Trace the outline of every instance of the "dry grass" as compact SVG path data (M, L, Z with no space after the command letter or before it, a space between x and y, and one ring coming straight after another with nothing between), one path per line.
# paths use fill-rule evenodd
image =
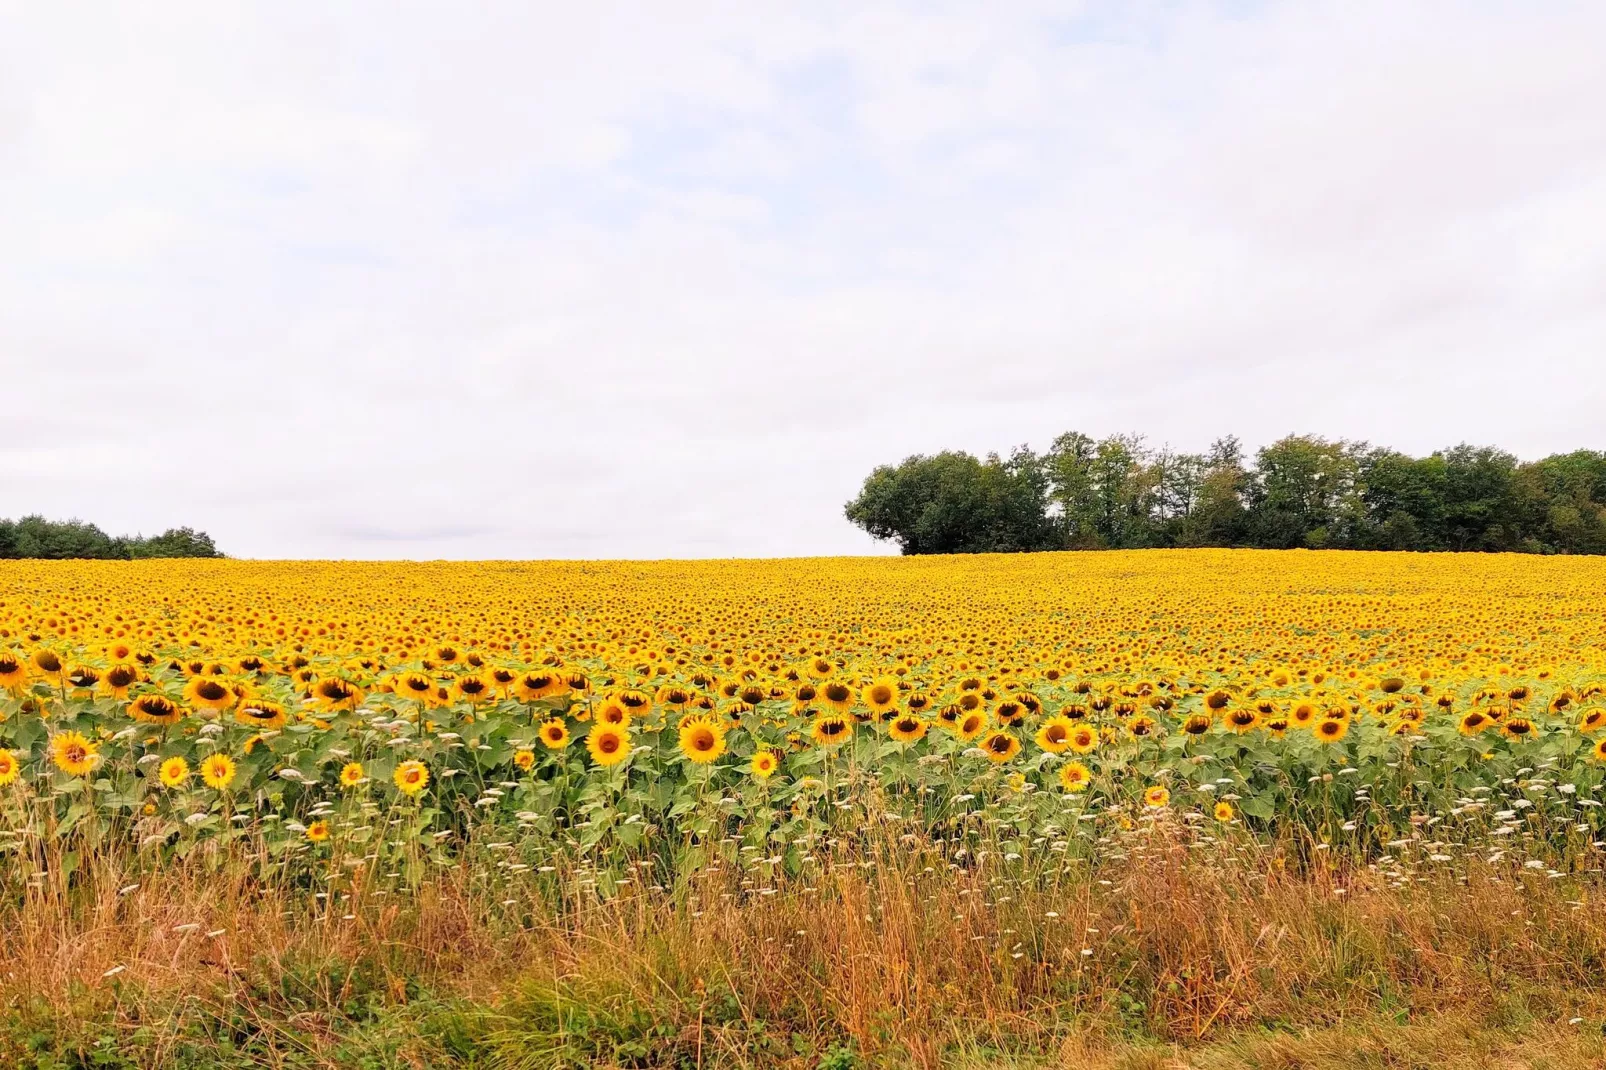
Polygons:
M104 865L71 890L41 886L0 917L0 1002L11 1016L0 1033L0 1061L25 1065L26 1037L46 1036L57 1054L110 1043L140 1066L209 1065L185 1055L218 1043L218 1065L334 1066L382 1052L373 1065L814 1065L831 1050L861 1052L873 1065L962 1066L1518 1066L1539 1051L1555 1066L1590 1065L1606 1012L1597 981L1606 962L1606 921L1586 899L1600 889L1483 867L1398 890L1363 873L1286 876L1274 862L1161 846L1124 862L1067 876L950 869L916 852L838 861L821 880L751 897L735 872L711 872L672 892L631 894L609 901L535 891L493 907L460 870L403 899L362 893L328 908L303 892L262 887L233 874L183 866L130 890Z

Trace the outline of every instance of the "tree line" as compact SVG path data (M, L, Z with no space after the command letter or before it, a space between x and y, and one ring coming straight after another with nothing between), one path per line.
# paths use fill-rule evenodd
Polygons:
M188 527L172 528L156 536L110 536L95 525L78 520L53 521L32 514L15 521L0 517L0 559L88 559L125 560L155 558L223 558L210 536Z
M1257 450L1251 462L1237 437L1220 438L1204 454L1149 447L1140 435L1113 435L1099 440L1071 431L1058 437L1043 454L1021 446L1005 457L948 451L875 468L846 509L847 519L878 539L895 540L905 554L999 552L1069 549L1176 547L1338 548L1388 550L1606 554L1606 453L1583 449L1526 463L1498 448L1462 444L1421 458L1361 442L1292 435Z

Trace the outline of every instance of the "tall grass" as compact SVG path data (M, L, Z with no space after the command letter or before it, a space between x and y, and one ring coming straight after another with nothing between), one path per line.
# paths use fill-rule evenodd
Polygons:
M261 878L258 866L196 856L152 873L110 845L64 881L46 876L0 907L0 1066L793 1066L874 1065L935 1067L962 1060L1065 1064L1122 1043L1237 1043L1250 1032L1290 1037L1355 1021L1419 1022L1452 1013L1494 1029L1549 1029L1586 1054L1606 1012L1597 983L1606 960L1598 875L1557 876L1505 862L1425 867L1408 881L1365 865L1290 867L1284 845L1192 836L1182 825L1162 822L1132 830L1117 857L1052 865L983 852L957 863L941 841L892 833L844 844L804 877L755 881L752 869L719 863L662 883L631 880L604 896L578 865L488 893L480 866L445 868L412 890L368 895L358 879L345 899Z

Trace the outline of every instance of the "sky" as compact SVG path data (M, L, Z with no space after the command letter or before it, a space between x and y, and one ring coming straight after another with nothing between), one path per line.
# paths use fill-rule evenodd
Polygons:
M1606 4L1544 2L850 2L90 4L0 0L0 515L81 516L116 534L198 526L234 556L284 558L657 558L887 553L841 515L873 466L944 448L1001 452L1073 429L1198 449L1227 433L1254 447L1295 432L1368 440L1419 454L1468 440L1531 458L1606 441Z

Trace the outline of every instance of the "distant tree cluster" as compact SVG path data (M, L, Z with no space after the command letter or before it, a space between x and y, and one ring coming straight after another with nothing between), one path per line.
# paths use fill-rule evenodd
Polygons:
M224 556L215 546L210 536L187 527L170 529L157 536L110 536L95 525L78 520L53 521L34 515L14 521L0 517L0 559L97 559L124 560L154 558L216 558Z
M1582 450L1525 463L1497 448L1463 445L1418 458L1361 442L1289 436L1258 450L1250 463L1236 437L1221 438L1204 454L1149 448L1141 436L1117 435L1098 440L1072 431L1057 438L1045 454L1021 446L1006 458L945 452L875 469L846 509L846 518L876 538L895 540L906 554L1161 547L1233 547L1606 554L1606 453Z

